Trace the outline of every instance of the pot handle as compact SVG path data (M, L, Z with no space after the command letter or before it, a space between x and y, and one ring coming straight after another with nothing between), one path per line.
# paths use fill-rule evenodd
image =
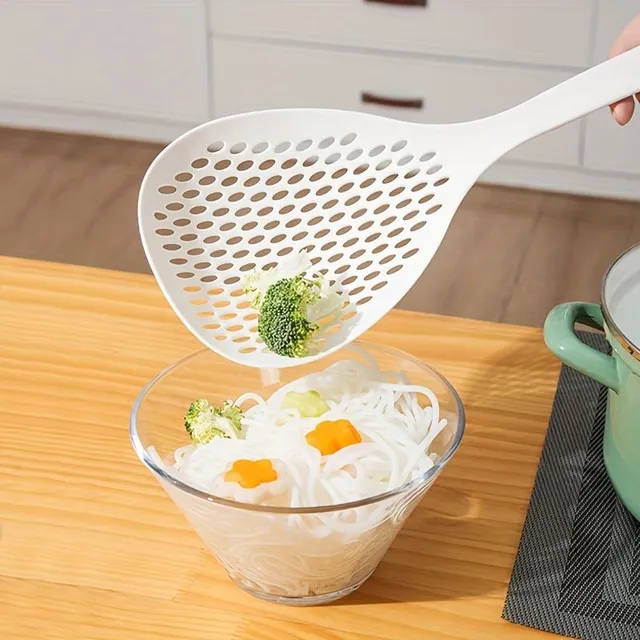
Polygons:
M579 322L587 326L602 330L604 329L604 321L601 309L597 304L581 302L572 302L558 305L547 316L544 327L544 339L549 349L563 362L572 368L583 373L617 393L620 387L619 377L616 362L614 358L588 346L579 340L575 332L575 324Z

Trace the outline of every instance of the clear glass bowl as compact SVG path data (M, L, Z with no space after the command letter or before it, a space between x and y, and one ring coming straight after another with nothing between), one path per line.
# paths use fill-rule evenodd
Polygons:
M133 407L130 423L130 435L136 454L151 471L237 585L254 596L273 602L301 605L322 604L345 596L360 587L374 571L406 520L458 448L464 431L464 410L458 394L444 377L415 358L395 349L358 342L315 362L274 372L278 381L266 380L264 372L232 363L206 349L188 356L160 373L142 390ZM174 449L189 443L183 424L184 410L194 398L203 397L216 404L249 391L268 397L279 388L302 376L319 371L340 360L349 359L365 362L373 358L383 370L403 371L411 383L428 386L439 400L441 416L447 419L447 424L431 445L430 452L436 454L435 465L422 476L392 491L356 502L313 508L277 508L228 501L190 487L171 475L162 461L172 464Z

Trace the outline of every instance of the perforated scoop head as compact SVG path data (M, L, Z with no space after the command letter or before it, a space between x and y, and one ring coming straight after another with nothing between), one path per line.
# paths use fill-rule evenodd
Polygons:
M359 336L400 300L421 273L435 251L467 185L456 186L441 153L423 145L423 126L417 144L414 126L376 117L333 111L284 111L242 115L208 123L177 140L158 157L146 176L140 199L140 226L145 250L153 271L167 299L184 323L202 342L225 357L255 367L285 367L312 360ZM283 259L305 249L316 271L338 285L347 303L337 324L322 335L319 353L302 359L283 358L267 351L257 335L257 314L243 294L243 279L254 269L276 268Z
M499 157L522 142L640 90L640 49L586 72L505 113L469 123L434 126L417 125L353 112L308 109L267 111L230 117L207 123L178 138L155 159L143 181L139 202L139 225L146 255L163 293L183 322L204 344L226 358L252 367L275 368L294 366L318 358L357 338L393 307L418 279L438 248L458 206L479 175ZM318 352L306 358L284 358L267 351L257 334L257 314L243 293L243 278L254 269L274 268L288 255L307 249L316 272L324 274L344 292L346 303L338 323L325 333Z

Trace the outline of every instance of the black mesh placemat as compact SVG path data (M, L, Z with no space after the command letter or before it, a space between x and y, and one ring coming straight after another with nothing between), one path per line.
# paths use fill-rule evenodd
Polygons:
M585 640L640 640L640 526L619 502L605 470L602 451L607 391L599 384L567 367L563 367L561 373L545 443L506 599L503 617L511 622ZM585 343L607 353L609 347L601 334L583 333L579 336Z

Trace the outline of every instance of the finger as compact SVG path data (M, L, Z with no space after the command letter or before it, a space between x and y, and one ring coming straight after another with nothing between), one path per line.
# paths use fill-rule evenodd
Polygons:
M634 113L635 105L633 98L627 98L617 102L611 106L612 113L614 118L618 124L623 126L629 123Z

